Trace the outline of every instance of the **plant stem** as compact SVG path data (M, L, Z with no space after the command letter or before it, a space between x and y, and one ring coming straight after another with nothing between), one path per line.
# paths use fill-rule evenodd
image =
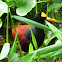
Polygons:
M17 37L18 34L19 24L18 25L17 32L16 33L13 45L9 55L10 57L12 55L14 48Z
M6 35L6 41L8 44L9 36L9 32L8 34L9 30L8 32L9 26L9 7L8 5L8 9L7 18L7 24Z
M49 2L47 2L47 16L48 14L48 10Z
M56 20L56 15L54 11L54 16Z
M35 3L41 3L46 2L48 1L39 1Z
M22 50L19 40L18 36L17 35L17 39L20 51L21 55L22 57L23 55ZM15 32L16 34L16 30L14 22L12 18L12 15L10 11L10 13L11 21L14 27Z
M60 15L62 18L61 10L59 10Z
M38 11L37 8L37 0L36 1L36 8L35 6L36 10L36 15Z

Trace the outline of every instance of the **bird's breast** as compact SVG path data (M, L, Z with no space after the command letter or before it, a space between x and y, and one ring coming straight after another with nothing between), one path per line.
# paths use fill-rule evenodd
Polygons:
M19 29L18 28L18 26L15 26L17 32L17 28L18 30L18 36L20 43L23 44L27 41L29 41L30 33L30 29L29 25L21 25L20 24ZM15 34L16 36L14 28L12 28L12 34L13 38L15 38ZM31 27L33 27L32 25Z

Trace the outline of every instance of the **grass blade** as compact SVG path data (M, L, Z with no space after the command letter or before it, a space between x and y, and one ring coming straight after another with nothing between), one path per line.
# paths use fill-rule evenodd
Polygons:
M46 22L55 35L61 42L62 40L62 32L53 25L47 21Z
M52 37L44 40L44 44L47 46L52 39L56 37L55 36L55 35L52 36L50 36Z
M23 56L23 55L20 43L18 36L17 37L18 45L19 47L21 56ZM14 27L15 32L16 34L16 28L15 27L14 20L13 20L11 12L10 13L11 21Z
M32 30L30 24L29 25L32 37L32 41L34 46L36 50L38 49L37 42Z
M43 55L42 58L47 57L55 57L60 58L58 57L62 58L61 53L62 55L62 49L59 50L51 53L50 53ZM59 57L59 55L60 55L60 56ZM40 55L40 57L41 57L41 56Z
M51 0L45 0L43 1L39 1L36 3L46 3Z
M57 55L62 54L62 49L54 53L51 57L55 57Z
M34 57L35 57L37 52L35 52L32 56L29 62L34 62Z
M14 42L9 54L9 59L11 57L12 53L16 53L14 51L15 48L16 50L15 46L16 48L16 41L18 33L18 28L16 34L14 41ZM19 29L19 24L18 27Z
M36 57L37 58L39 57L37 56L43 55L56 51L61 48L62 48L62 43L58 43L60 44L56 44L42 48L32 52L23 57L22 57L18 60L15 62L28 62L34 53L37 52Z
M33 46L30 42L29 47L29 52L30 54L33 50L34 52Z
M28 19L27 18L14 15L13 18L20 21L24 22L28 24L29 21L30 25L32 25L38 28L42 29L51 30L50 28L44 25L39 23L32 20Z

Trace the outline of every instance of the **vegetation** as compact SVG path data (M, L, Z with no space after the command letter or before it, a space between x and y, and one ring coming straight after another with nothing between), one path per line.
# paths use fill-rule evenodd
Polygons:
M0 55L0 59L1 61L12 62L35 62L33 61L42 62L50 62L57 61L61 62L60 61L62 57L62 25L61 27L62 19L62 0L37 0L39 1L35 0L0 0L0 48L1 46L0 51L1 49ZM15 25L18 25L19 28L19 25L24 24L26 23L30 25L28 26L32 25L41 29L44 29L45 31L45 38L43 43L40 48L38 48L35 37L32 31L31 27L30 27L32 38L33 43L36 50L34 50L32 45L30 42L29 48L29 52L25 54L22 50L21 47L17 34L18 34L18 29L16 32ZM57 23L51 22L49 22L45 20L45 25L35 22L33 20L34 15L39 12L43 12L42 11L44 12L50 17L57 19L58 21ZM13 40L10 32L12 27L13 25L16 33L16 35L14 41ZM48 45L51 44L53 45ZM6 40L5 38L6 36ZM58 42L59 40L59 44ZM22 23L23 22L25 23Z

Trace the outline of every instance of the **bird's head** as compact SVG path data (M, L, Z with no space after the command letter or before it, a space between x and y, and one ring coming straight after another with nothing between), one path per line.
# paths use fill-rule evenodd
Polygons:
M34 21L38 22L43 24L45 21L46 20L55 22L59 22L55 19L53 19L49 17L43 12L38 12L34 17Z

